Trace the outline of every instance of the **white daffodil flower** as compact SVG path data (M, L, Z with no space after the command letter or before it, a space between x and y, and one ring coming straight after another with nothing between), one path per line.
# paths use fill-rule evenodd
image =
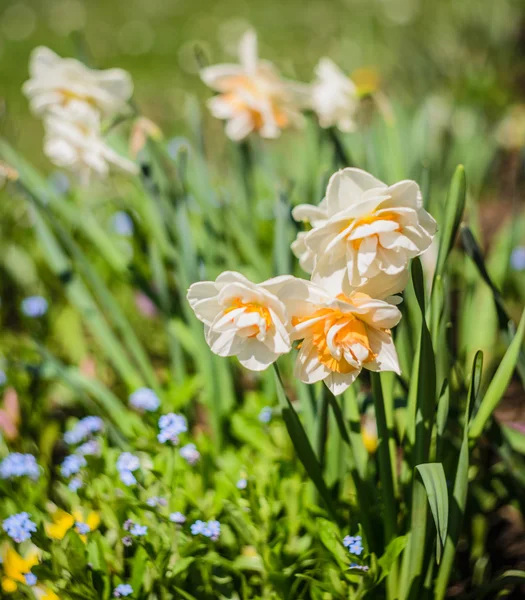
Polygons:
M297 205L292 211L292 216L295 221L302 222L315 227L319 225L327 219L327 213L326 198L324 198L318 206L306 204ZM305 238L308 232L298 232L296 239L291 243L291 249L294 255L298 258L301 268L308 273L312 273L315 263L315 254L306 246Z
M133 83L130 75L122 69L96 70L87 67L76 59L68 58L62 58L47 47L37 47L32 52L29 65L30 79L23 84L23 91L30 101L32 111L38 115L42 115L57 107L67 108L72 102L83 102L100 112L103 117L114 115L123 109L133 92Z
M291 323L291 340L301 340L294 374L302 381L309 384L323 381L335 396L343 393L355 380L363 368L373 371L389 371L400 372L399 362L390 331L402 318L398 308L385 300L374 298L362 291L353 291L348 295L343 294L333 295L311 282L290 277L287 282L282 284L279 295L289 314Z
M368 281L376 278L386 286L390 285L386 279L400 277L407 268L410 259L421 254L430 246L437 227L434 219L423 207L420 189L416 182L407 180L388 186L368 173L357 168L346 168L335 173L330 179L326 194L326 218L312 228L303 239L306 248L316 257L311 280L332 293L336 293L361 286Z
M320 60L315 70L316 78L311 86L311 106L318 117L321 127L326 128L334 126L344 132L351 132L356 130L356 115L360 105L360 100L357 85L330 59L325 57Z
M209 281L194 283L188 290L188 300L198 319L204 323L206 340L212 351L219 356L236 356L244 367L254 371L264 370L281 355L289 352L291 348L290 337L287 328L289 324L285 306L276 295L284 281L289 280L288 276L274 278L258 284L254 284L239 273L230 271L222 273L213 283Z
M242 37L239 46L240 65L232 64L224 64L207 67L201 70L200 74L203 82L219 94L208 101L209 110L217 118L227 120L226 133L233 141L240 141L254 131L265 138L278 138L282 129L301 125L303 118L300 111L300 96L307 97L307 87L283 80L273 65L258 58L257 39L255 32L249 29Z
M69 169L77 174L82 185L87 185L93 174L101 178L107 177L111 165L124 171L135 174L139 171L136 164L121 156L108 146L103 139L100 132L100 118L98 112L85 103L81 102L71 102L67 108L58 107L47 115L44 121L45 129L44 152L51 161L58 166Z

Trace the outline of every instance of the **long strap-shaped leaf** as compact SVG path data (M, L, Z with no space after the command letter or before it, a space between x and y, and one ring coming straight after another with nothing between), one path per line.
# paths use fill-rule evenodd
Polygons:
M513 333L514 323L506 310L504 301L500 292L490 276L488 272L483 258L483 254L472 232L469 227L463 226L461 230L461 239L463 247L476 266L481 277L489 287L492 293L496 309L500 329L509 343ZM525 388L525 352L520 348L517 358L516 365L517 371Z
M298 416L284 389L281 377L275 362L274 369L278 399L282 409L282 416L298 457L304 466L306 471L325 503L327 508L333 517L336 514L334 505L329 491L324 480L321 467L304 429Z
M483 353L479 350L474 357L470 383L470 387L465 408L463 440L461 446L456 473L453 491L453 501L450 508L449 531L442 560L435 585L435 600L442 600L445 596L460 535L462 522L467 500L468 484L469 454L468 427L471 411L479 392L483 363Z
M477 440L482 433L487 422L501 400L507 388L510 381L518 360L525 335L525 309L521 317L517 331L486 391L479 408L471 423L469 430L469 438L473 441Z
M429 504L435 523L437 534L436 554L437 562L440 562L447 535L449 511L448 494L446 480L442 463L428 463L415 466L421 477L426 491Z

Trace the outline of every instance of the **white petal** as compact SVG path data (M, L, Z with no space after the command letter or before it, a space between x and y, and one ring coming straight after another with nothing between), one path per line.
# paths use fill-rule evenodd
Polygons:
M237 355L240 362L247 369L254 371L260 371L264 370L278 359L278 354L273 352L263 343L254 339L252 340L245 340Z
M374 277L370 278L363 284L359 287L359 291L373 298L381 299L382 300L392 295L403 291L408 283L409 277L409 273L407 269L406 269L395 275L388 275L382 272ZM348 295L350 295L354 290L344 292Z
M255 74L257 70L258 57L257 36L254 30L250 29L244 33L239 43L239 59L244 69L251 74Z
M240 348L243 340L237 337L236 330L233 330L225 332L219 332L209 329L207 332L206 340L212 352L222 357L224 357L236 355Z
M301 222L301 221L314 224L317 221L322 221L327 218L327 214L325 209L320 206L316 206L308 204L301 204L296 206L292 210L292 216L295 221Z
M228 121L225 130L227 136L234 141L239 141L247 137L254 129L254 124L249 111L244 111L239 113Z
M335 173L330 179L328 184L326 196L328 200L329 214L332 215L354 204L360 203L365 191L378 188L384 189L388 186L363 170L352 168L346 168Z
M332 393L336 396L341 394L348 389L355 380L360 373L360 369L357 369L347 374L344 374L333 372L324 380L325 383Z
M372 362L364 364L365 368L370 368L371 371L376 369L371 367L375 367L380 371L393 371L400 375L401 371L397 354L391 334L382 331L369 329L369 339L372 350L377 355L375 360Z
M324 379L330 374L330 370L318 360L318 356L316 348L311 343L305 340L298 354L294 370L294 375L300 380L305 383L312 384Z
M334 296L342 292L343 288L343 283L347 275L347 261L345 255L335 260L328 254L324 254L317 260L312 276L312 281L326 291Z
M398 223L390 220L381 220L379 219L367 224L359 225L352 230L348 237L349 240L355 240L382 233L383 232L389 232L396 231L399 227Z
M216 65L204 68L200 72L200 76L203 82L211 88L220 92L230 91L238 78L244 75L243 69L239 65L231 64L224 64L220 65Z
M357 266L358 270L361 275L366 275L377 256L377 236L372 236L364 239L361 243L358 251L357 252Z
M416 244L410 239L408 237L397 231L387 231L379 234L379 242L382 247L393 250L400 249L408 251L410 256L416 256L420 251Z
M372 327L380 329L389 329L395 327L399 322L401 318L401 313L397 307L385 301L370 298L361 300L358 294L354 300L355 305L359 308L359 319Z

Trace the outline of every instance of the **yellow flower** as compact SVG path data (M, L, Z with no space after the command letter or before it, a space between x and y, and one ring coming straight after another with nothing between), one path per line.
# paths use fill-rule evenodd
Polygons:
M35 595L38 600L60 600L58 595L47 587L39 585L40 586L35 587L34 590Z
M373 454L376 452L378 445L378 437L377 426L376 421L374 417L370 415L363 415L361 422L361 436L365 447L369 454Z
M70 514L60 509L58 509L52 514L53 522L45 524L45 530L48 536L53 539L59 540L63 539L66 534L74 525L78 523L87 525L90 531L96 530L100 523L100 517L95 511L91 511L85 520L83 514L80 510L76 510L71 514ZM86 535L80 534L81 539L85 542L87 541Z
M17 583L25 583L25 579L24 575L30 572L32 567L39 563L39 554L38 550L35 546L23 557L16 552L12 547L7 545L2 548L1 553L4 573L1 584L3 592L10 593L17 591Z

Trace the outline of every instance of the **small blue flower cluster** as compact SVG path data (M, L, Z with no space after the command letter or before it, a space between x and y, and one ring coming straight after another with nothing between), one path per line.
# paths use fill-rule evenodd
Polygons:
M3 529L15 542L20 543L31 538L31 534L37 530L36 524L29 519L30 515L26 512L22 512L13 515L4 520L2 525Z
M134 224L132 219L128 213L124 211L117 211L112 217L111 224L113 231L119 235L126 237L132 237L134 230Z
M262 423L266 424L270 422L272 417L272 408L268 406L265 406L260 412L258 416L259 421Z
M43 316L47 313L48 307L48 302L44 297L40 296L31 296L22 300L21 305L21 309L24 315L31 318L37 318Z
M125 521L123 526L124 530L129 532L133 536L138 537L142 537L146 535L148 530L148 526L142 525L135 523L133 520L129 519Z
M75 522L75 527L77 531L80 535L85 535L91 532L91 528L88 524L81 522Z
M170 513L169 518L170 521L175 523L178 524L182 524L186 522L186 518L181 512L177 511L176 512Z
M163 443L170 442L176 446L179 442L179 435L187 431L187 421L183 415L173 413L169 413L160 417L158 424L161 431L160 432L157 437L159 442Z
M196 464L200 459L200 454L196 447L194 443L188 443L179 450L180 456L185 460L192 466Z
M78 447L76 451L77 454L83 456L98 456L101 452L101 448L99 440L89 440L83 444Z
M246 489L248 484L248 483L246 478L242 478L238 480L236 484L237 489L242 490Z
M81 488L83 487L83 482L81 478L79 477L75 477L70 480L68 487L71 491L76 492Z
M82 467L86 467L87 462L83 455L73 454L66 457L62 463L61 468L61 472L62 476L68 478L78 473Z
M201 520L198 520L189 527L193 536L202 535L209 538L214 541L217 541L220 535L221 527L220 522L216 520L212 520L205 522Z
M141 411L154 412L160 407L160 400L155 392L149 388L142 387L138 389L129 396L129 404L134 408Z
M5 479L9 479L27 476L34 480L38 479L40 475L39 467L34 456L30 454L25 454L14 452L6 456L0 464L0 478Z
M93 434L101 432L104 427L103 420L99 417L93 416L89 416L78 421L74 428L64 434L64 440L67 444L72 445L78 444L90 438Z
M521 271L525 270L525 246L517 246L512 252L510 259L510 263L513 270L517 271Z
M25 583L29 586L31 587L37 584L37 578L33 573L29 572L29 573L24 574Z
M343 545L348 549L350 553L358 556L362 553L364 549L362 545L362 536L346 536L343 540Z
M138 457L128 452L123 452L117 460L116 467L119 473L121 481L127 486L135 485L137 482L136 478L133 473L140 468L140 461Z
M149 498L148 498L146 502L147 505L152 508L160 506L166 506L168 501L164 498L156 496L153 497Z
M129 584L119 584L114 590L113 595L118 598L123 597L131 596L133 593L133 589L131 585Z

